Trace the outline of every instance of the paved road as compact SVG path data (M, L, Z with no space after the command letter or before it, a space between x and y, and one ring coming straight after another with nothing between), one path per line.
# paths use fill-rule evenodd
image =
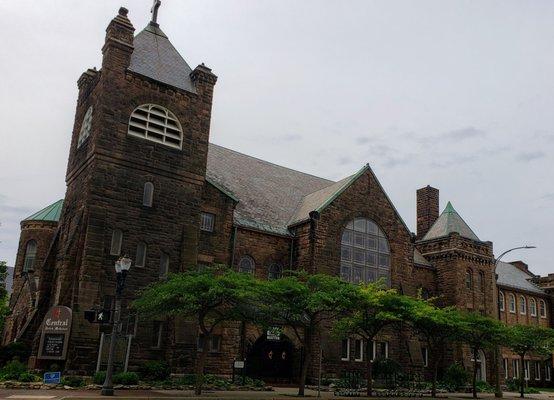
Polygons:
M0 389L0 399L55 400L74 400L97 399L107 399L105 397L100 396L98 391L58 390L32 390ZM244 399L251 400L255 399L268 400L289 400L296 397L297 388L277 388L272 392L253 392L229 391L207 392L199 398L213 400L219 399L224 400L237 400ZM183 399L190 400L199 399L190 391L165 390L153 391L122 391L116 391L115 399L124 400L130 399L139 400L162 400ZM452 400L467 400L471 399L471 394L445 394L440 397ZM541 394L526 395L527 399L554 400L554 393L543 393ZM322 392L322 398L327 399L340 399L329 392ZM515 399L519 398L516 393L505 393L504 399ZM315 399L317 394L315 391L307 390L307 397ZM478 397L485 399L494 399L493 394L482 394Z

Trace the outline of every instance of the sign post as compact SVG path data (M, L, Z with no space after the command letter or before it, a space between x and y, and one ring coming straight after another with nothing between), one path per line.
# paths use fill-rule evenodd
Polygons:
M64 360L66 357L69 338L72 320L72 311L69 307L63 306L54 306L46 313L41 329L41 337L40 341L38 359L59 360Z

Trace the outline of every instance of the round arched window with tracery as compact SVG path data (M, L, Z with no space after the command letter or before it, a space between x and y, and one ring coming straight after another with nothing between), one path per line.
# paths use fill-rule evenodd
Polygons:
M355 283L368 282L372 282L382 278L390 285L390 249L389 244L382 230L373 221L363 218L357 218L347 224L342 233L341 246L341 267L340 272L341 278L346 281Z

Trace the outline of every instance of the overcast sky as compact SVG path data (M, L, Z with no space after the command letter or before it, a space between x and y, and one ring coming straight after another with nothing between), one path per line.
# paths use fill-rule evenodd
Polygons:
M212 117L211 142L283 165L331 179L341 179L369 162L409 227L415 230L415 189L430 184L440 189L441 211L449 200L482 240L494 241L495 255L512 246L532 244L539 248L512 255L528 262L535 273L554 272L550 252L554 244L554 161L554 9L552 1L433 1L163 0L158 16L161 27L192 68L204 61L218 76ZM100 67L105 28L122 4L129 9L129 16L138 33L149 21L151 0L50 1L0 0L0 37L0 114L2 122L0 152L0 257L13 265L19 237L19 221L65 195L64 179L77 93L76 80L87 67Z

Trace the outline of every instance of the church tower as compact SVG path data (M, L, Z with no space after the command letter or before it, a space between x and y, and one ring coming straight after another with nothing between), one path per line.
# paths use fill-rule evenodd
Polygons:
M205 177L213 91L217 77L203 64L192 70L157 24L158 1L154 5L152 21L136 37L126 9L122 7L107 27L101 69L88 69L78 80L78 98L66 176L67 189L60 222L56 261L53 266L49 300L41 305L41 318L52 305L63 305L73 309L73 322L65 369L76 371L86 370L96 363L100 333L104 328L84 320L83 311L95 307L109 307L113 302L116 278L113 264L124 254L133 260L123 296L123 319L133 317L125 314L125 307L136 295L137 291L169 272L179 272L197 263L199 209ZM135 339L145 351L160 352L151 343L150 329L158 329L161 338L164 334L163 321L140 321L144 338L139 332ZM126 329L134 329L130 321Z

